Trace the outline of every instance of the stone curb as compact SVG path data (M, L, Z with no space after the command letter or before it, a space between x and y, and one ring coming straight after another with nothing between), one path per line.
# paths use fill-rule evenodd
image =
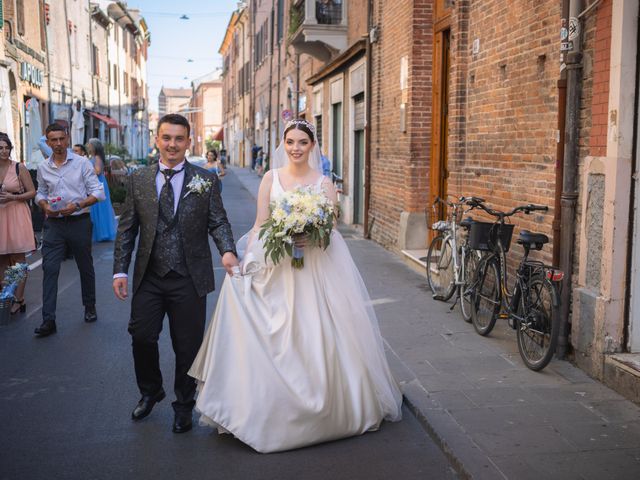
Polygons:
M416 376L389 345L385 342L391 370L395 378L399 382L404 399L404 403L443 452L461 478L466 479L508 479L473 441L449 413L440 404L430 397L429 393L419 381Z

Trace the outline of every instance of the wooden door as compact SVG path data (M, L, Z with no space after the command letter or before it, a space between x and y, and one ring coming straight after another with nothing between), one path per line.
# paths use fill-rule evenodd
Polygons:
M450 70L450 29L445 29L435 33L434 50L434 66L433 73L434 77L433 90L433 123L430 180L430 199L432 203L437 196L445 197L447 193L448 170L447 166L448 148L448 109ZM444 218L444 209L440 209L440 218Z

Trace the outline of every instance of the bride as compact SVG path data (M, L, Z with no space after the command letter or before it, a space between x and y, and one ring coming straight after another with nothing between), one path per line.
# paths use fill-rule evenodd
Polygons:
M286 125L282 141L274 155L273 169L265 174L259 189L256 221L252 230L240 242L247 241L240 275L226 277L220 293L215 312L198 355L189 373L199 383L196 410L201 414L200 423L218 427L219 432L230 433L259 452L276 452L360 434L378 429L382 420L397 421L401 418L401 394L387 364L376 317L363 281L340 233L334 229L328 249L306 248L304 252L304 267L296 270L286 258L276 265L266 260L262 243L257 234L270 214L269 204L285 192L302 185L313 185L336 203L336 193L330 180L321 174L321 159L313 125L303 120L294 120Z

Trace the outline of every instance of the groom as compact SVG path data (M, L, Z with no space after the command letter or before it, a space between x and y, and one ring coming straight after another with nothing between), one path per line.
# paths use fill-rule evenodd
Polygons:
M175 415L173 429L175 433L188 432L192 427L192 412L196 387L195 381L187 373L200 347L204 334L207 294L215 288L208 234L213 238L221 255L224 268L231 274L232 268L238 264L232 232L220 195L216 176L185 161L185 153L190 144L190 127L186 118L176 114L167 114L158 121L156 143L160 153L159 164L140 169L130 177L124 210L120 218L114 252L114 271L113 290L119 299L124 300L128 294L128 270L135 244L138 237L132 290L131 315L128 330L131 335L136 378L142 397L132 413L133 420L141 420L151 412L155 404L165 397L159 363L158 338L162 329L164 316L168 314L170 333L176 358L174 390L177 398L173 403Z

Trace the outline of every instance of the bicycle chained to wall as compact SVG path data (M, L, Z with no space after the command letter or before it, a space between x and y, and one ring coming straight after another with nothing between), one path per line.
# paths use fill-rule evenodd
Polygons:
M433 293L433 299L447 301L456 293L456 297L450 308L451 311L459 301L462 315L466 322L471 322L471 297L474 284L475 272L482 255L479 250L473 250L468 243L469 230L474 220L470 217L464 216L474 209L476 203L484 202L482 198L470 197L460 197L453 201L436 197L432 207L433 219L438 218L437 211L440 206L449 208L447 220L438 220L428 226L437 233L430 243L428 250L426 264L426 270L429 287ZM463 209L465 205L471 206L467 210Z
M549 207L531 204L519 206L508 212L499 211L488 207L480 198L469 203L475 208L479 208L495 218L494 222L472 222L469 237L470 248L487 252L479 262L470 302L472 323L479 334L485 336L491 332L498 318L507 319L508 323L516 332L519 353L526 366L535 372L543 369L550 361L556 349L560 327L559 308L560 299L559 290L564 273L556 268L528 258L531 250L540 250L550 241L546 235L525 230L520 231L517 243L524 247L524 255L515 272L515 283L511 292L508 287L506 255L509 249L514 226L505 221L517 213L529 214L536 211L547 212Z

